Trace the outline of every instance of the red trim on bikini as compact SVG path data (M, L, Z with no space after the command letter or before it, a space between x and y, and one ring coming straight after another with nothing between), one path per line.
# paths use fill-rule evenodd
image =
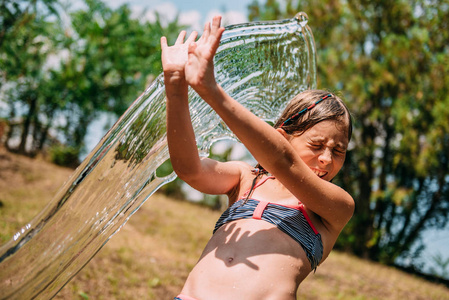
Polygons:
M263 201L251 198L252 199L259 202L259 203L253 213L253 219L258 219L259 221L262 217L264 211L268 205L268 204L272 204L281 206L293 209L300 210L303 214L309 224L316 235L319 233L313 224L305 209L305 206L298 199L299 205L285 205L272 202ZM257 184L256 185L253 189L254 190L255 189L264 183L269 179L273 179L276 177L272 176L269 176L264 179ZM248 191L243 195L245 196L250 192Z
M313 230L316 235L319 233L316 229L308 215L303 204L301 203L300 209L302 212L307 221Z

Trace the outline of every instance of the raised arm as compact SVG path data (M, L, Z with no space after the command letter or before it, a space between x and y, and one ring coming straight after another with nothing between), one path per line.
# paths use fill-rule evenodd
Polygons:
M188 61L186 65L186 80L198 93L219 115L259 162L311 210L320 216L337 231L347 223L353 212L354 202L349 194L337 186L320 178L307 166L282 132L273 128L253 114L228 95L224 91L216 82L213 73L213 57L218 46L223 29L220 25L220 17L215 17L211 29L206 28L203 37L196 43L190 43Z
M184 68L187 58L187 50L188 44L196 39L197 33L193 32L184 44L186 32L182 30L173 46L168 46L166 38L162 36L161 41L162 54L161 58L163 67L167 106L167 138L170 156L173 167L178 176L183 176L183 170L194 170L199 168L199 159L193 129L190 123L190 118L188 104L188 86L185 79Z
M161 37L162 57L167 104L167 138L171 160L174 170L180 178L199 191L212 194L222 194L231 193L233 188L238 185L240 173L240 168L238 164L234 163L222 163L206 158L200 159L191 122L188 101L188 87L185 77L185 66L187 59L187 49L189 44L194 42L197 36L196 32L192 33L184 43L186 32L182 30L173 46L168 46L167 41L165 37Z

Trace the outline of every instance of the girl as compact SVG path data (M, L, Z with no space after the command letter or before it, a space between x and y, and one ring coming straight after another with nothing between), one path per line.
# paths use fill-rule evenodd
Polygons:
M325 91L307 91L299 94L290 102L274 128L258 118L224 92L215 80L213 58L218 47L224 28L220 27L221 17L215 17L211 24L206 24L203 35L195 42L198 33L192 33L184 43L186 32L180 33L174 45L169 47L165 37L161 39L164 76L167 100L167 137L172 165L178 176L197 190L211 194L226 194L229 198L229 207L217 222L214 232L198 262L189 275L180 295L174 299L199 299L203 300L234 299L295 299L298 286L329 254L340 232L353 214L354 202L349 194L330 182L342 167L352 128L349 111L338 97ZM241 162L221 162L199 157L189 113L187 90L189 84L221 117L260 164L256 170L248 164Z

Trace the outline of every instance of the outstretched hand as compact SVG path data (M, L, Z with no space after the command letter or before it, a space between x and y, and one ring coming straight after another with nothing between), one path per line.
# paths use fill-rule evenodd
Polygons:
M168 46L166 37L164 35L161 39L162 56L161 57L164 74L164 76L174 77L178 79L184 79L185 75L184 73L185 69L185 65L187 61L188 57L188 48L191 43L194 42L198 35L196 31L192 32L186 41L184 42L186 35L186 31L181 31L174 45L172 46Z
M188 58L187 63L185 66L185 77L188 84L202 96L210 89L216 86L214 71L213 59L220 42L221 37L225 29L220 26L221 22L221 16L217 16L213 18L212 25L210 23L206 23L203 34L197 42L190 42L188 49Z

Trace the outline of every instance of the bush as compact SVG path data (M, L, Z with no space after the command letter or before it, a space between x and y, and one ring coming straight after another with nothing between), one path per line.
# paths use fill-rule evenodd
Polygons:
M79 163L79 158L80 150L74 147L62 145L53 145L49 150L50 158L51 162L52 162L58 165L68 167L74 168L78 166L80 162Z

